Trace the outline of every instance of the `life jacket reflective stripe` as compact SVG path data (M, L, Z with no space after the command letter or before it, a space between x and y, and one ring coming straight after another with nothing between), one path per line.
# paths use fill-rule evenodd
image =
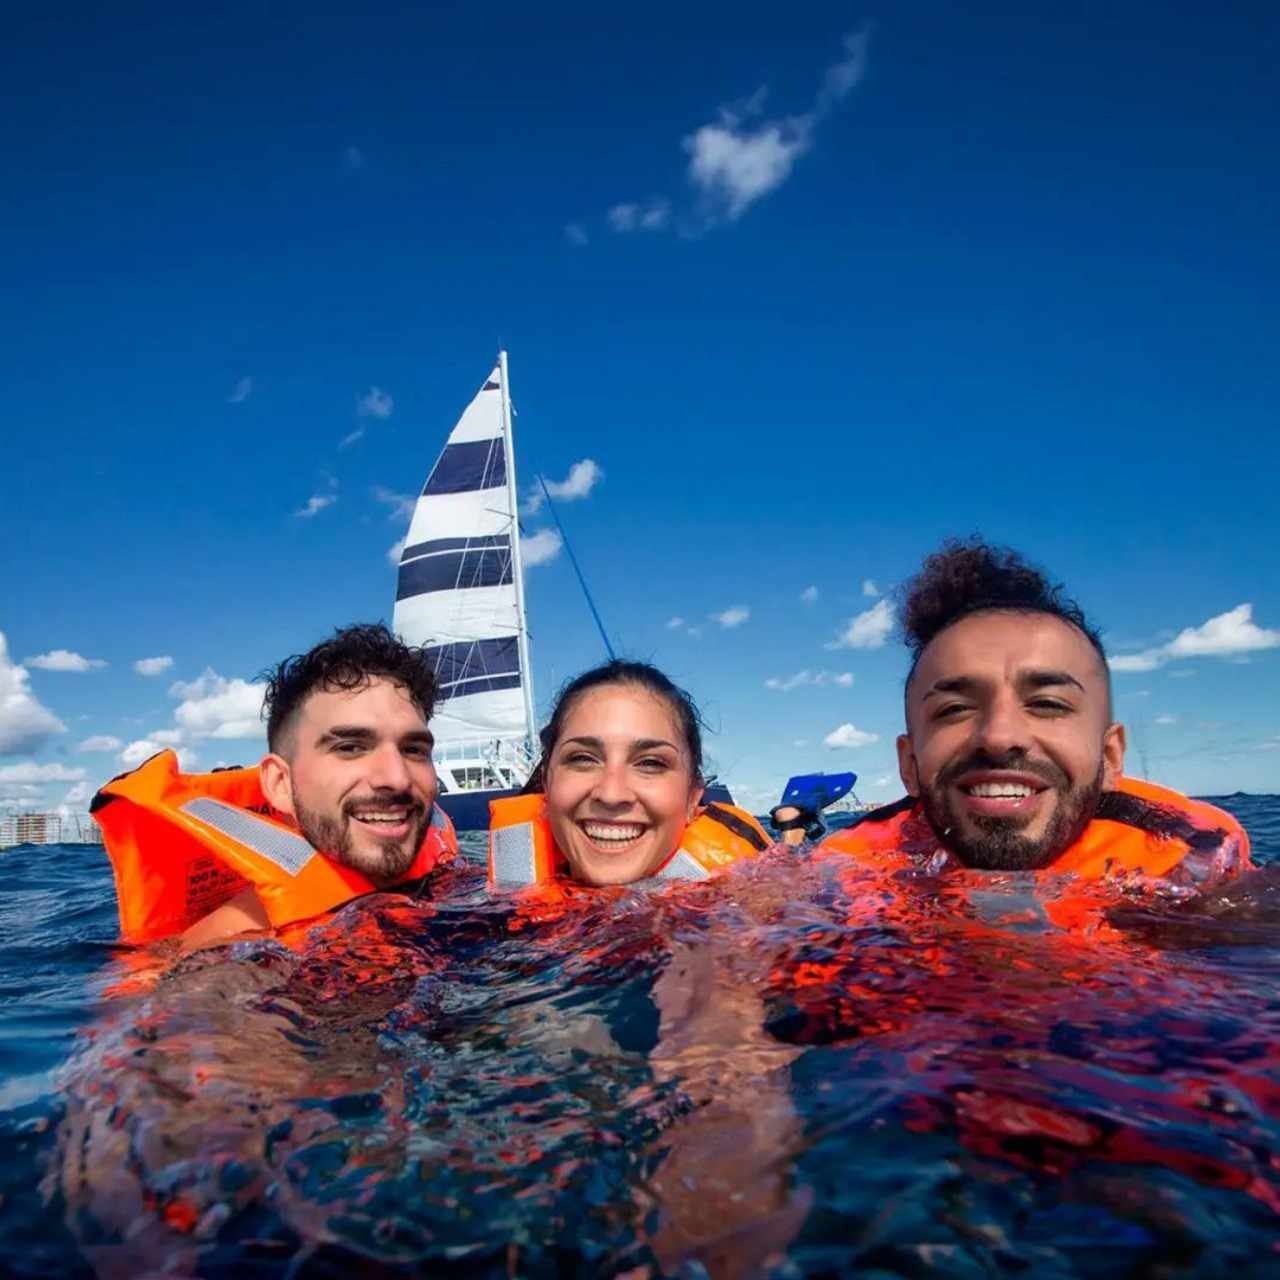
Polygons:
M1117 872L1138 873L1155 878L1166 877L1187 862L1197 861L1230 875L1249 866L1249 840L1236 818L1215 807L1139 779L1121 778L1114 789L1102 793L1095 816L1079 839L1042 871L1073 874L1082 879L1098 879ZM936 849L939 843L916 801L911 796L871 813L857 824L828 836L818 848L818 853L845 853L873 865L906 864L919 853Z
M174 751L164 751L104 786L93 799L90 810L101 829L114 874L122 938L136 944L179 934L245 889L252 886L274 928L316 916L377 888L367 877L313 849L289 820L271 810L262 792L257 767L229 769L206 774L181 774ZM415 881L457 855L457 839L448 816L435 805L426 836L401 884Z
M568 863L555 843L545 812L545 798L540 792L490 801L489 886L547 885L568 873ZM663 880L701 880L725 866L766 849L773 843L755 817L735 806L712 803L687 825L676 850L651 878Z

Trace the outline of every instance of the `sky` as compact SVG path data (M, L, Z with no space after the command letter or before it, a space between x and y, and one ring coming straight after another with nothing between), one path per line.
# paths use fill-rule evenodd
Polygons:
M748 806L767 808L792 772L855 769L862 799L894 799L905 653L895 630L896 591L945 537L975 533L1021 550L1079 599L1115 657L1116 710L1129 729L1131 771L1188 792L1280 791L1279 362L1279 14L1271 4L962 6L905 1L892 5L406 6L68 6L14 17L6 36L5 84L16 110L3 173L4 554L0 562L0 808L82 808L99 783L164 744L195 768L255 760L262 750L257 675L342 624L391 617L396 573L388 555L447 433L504 348L509 351L520 477L563 484L560 513L617 649L662 666L700 701L713 762ZM525 517L535 704L544 715L559 684L604 655L545 509Z

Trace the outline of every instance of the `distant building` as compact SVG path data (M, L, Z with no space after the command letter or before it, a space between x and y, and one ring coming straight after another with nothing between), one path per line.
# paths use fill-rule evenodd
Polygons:
M0 816L0 849L20 844L102 844L101 830L87 813L12 811Z

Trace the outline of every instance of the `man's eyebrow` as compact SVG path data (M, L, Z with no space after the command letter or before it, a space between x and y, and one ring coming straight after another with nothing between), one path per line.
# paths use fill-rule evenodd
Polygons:
M972 693L981 687L983 682L972 676L957 676L937 680L921 698L921 702L926 701L936 693Z
M367 742L375 740L377 736L374 730L364 726L339 726L330 726L318 739L318 744L323 745L333 741L346 741Z
M1033 689L1043 688L1064 685L1072 685L1084 692L1084 686L1081 681L1066 671L1050 669L1040 669L1022 673L1019 678L1019 683Z

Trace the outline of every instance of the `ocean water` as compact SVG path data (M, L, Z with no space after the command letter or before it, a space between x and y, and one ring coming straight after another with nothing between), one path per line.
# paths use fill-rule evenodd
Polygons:
M161 969L114 945L115 913L105 855L93 846L22 847L0 852L6 892L0 900L0 1276L824 1276L1270 1277L1280 1274L1280 796L1218 798L1249 830L1259 871L1201 902L1134 896L1075 931L1054 926L1021 876L901 881L776 851L718 883L646 892L577 893L537 905L489 897L472 865L450 871L429 902L381 895L353 904L293 943L242 943Z

